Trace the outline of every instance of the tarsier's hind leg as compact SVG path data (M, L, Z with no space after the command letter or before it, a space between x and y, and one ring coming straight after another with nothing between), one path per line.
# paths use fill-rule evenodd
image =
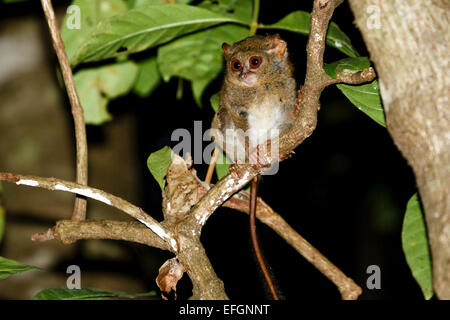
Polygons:
M225 108L220 108L213 120L211 131L211 135L217 147L224 151L228 158L234 163L245 163L245 138L244 134L240 130L236 128L230 115Z

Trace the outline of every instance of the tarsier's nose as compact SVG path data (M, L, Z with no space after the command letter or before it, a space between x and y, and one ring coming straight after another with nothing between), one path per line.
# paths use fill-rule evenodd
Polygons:
M247 78L248 74L247 70L245 69L247 68L243 68L243 69L240 73L239 75L240 79L245 80Z

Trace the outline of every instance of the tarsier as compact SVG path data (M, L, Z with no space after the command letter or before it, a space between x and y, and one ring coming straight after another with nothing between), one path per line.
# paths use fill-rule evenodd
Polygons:
M232 45L224 43L222 47L226 62L224 83L220 92L220 106L213 120L211 134L217 146L223 150L234 163L261 163L258 157L260 147L265 145L289 127L295 119L298 110L297 97L297 85L293 75L293 68L288 58L287 43L276 34L264 36L251 36ZM279 299L261 255L256 236L255 227L256 199L256 177L251 184L250 211L250 222L252 242L259 263L266 279L269 288L274 299ZM271 148L271 152L277 151Z

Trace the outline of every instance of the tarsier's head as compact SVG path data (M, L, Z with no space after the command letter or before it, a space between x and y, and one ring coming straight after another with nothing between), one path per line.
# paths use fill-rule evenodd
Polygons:
M258 83L267 79L277 73L282 73L285 68L288 67L287 54L287 45L285 41L281 39L279 35L275 35L259 36L251 36L232 45L225 43L222 46L226 62L226 78L230 81L238 85L249 86L253 86Z

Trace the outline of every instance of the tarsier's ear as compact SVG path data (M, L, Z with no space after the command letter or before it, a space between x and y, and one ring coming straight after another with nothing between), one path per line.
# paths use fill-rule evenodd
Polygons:
M229 51L230 47L230 45L226 43L223 43L222 45L222 49L225 55L227 55Z
M279 34L276 34L272 35L268 35L271 45L271 49L269 49L269 52L275 54L278 59L280 59L286 54L287 44L284 40L282 40Z

